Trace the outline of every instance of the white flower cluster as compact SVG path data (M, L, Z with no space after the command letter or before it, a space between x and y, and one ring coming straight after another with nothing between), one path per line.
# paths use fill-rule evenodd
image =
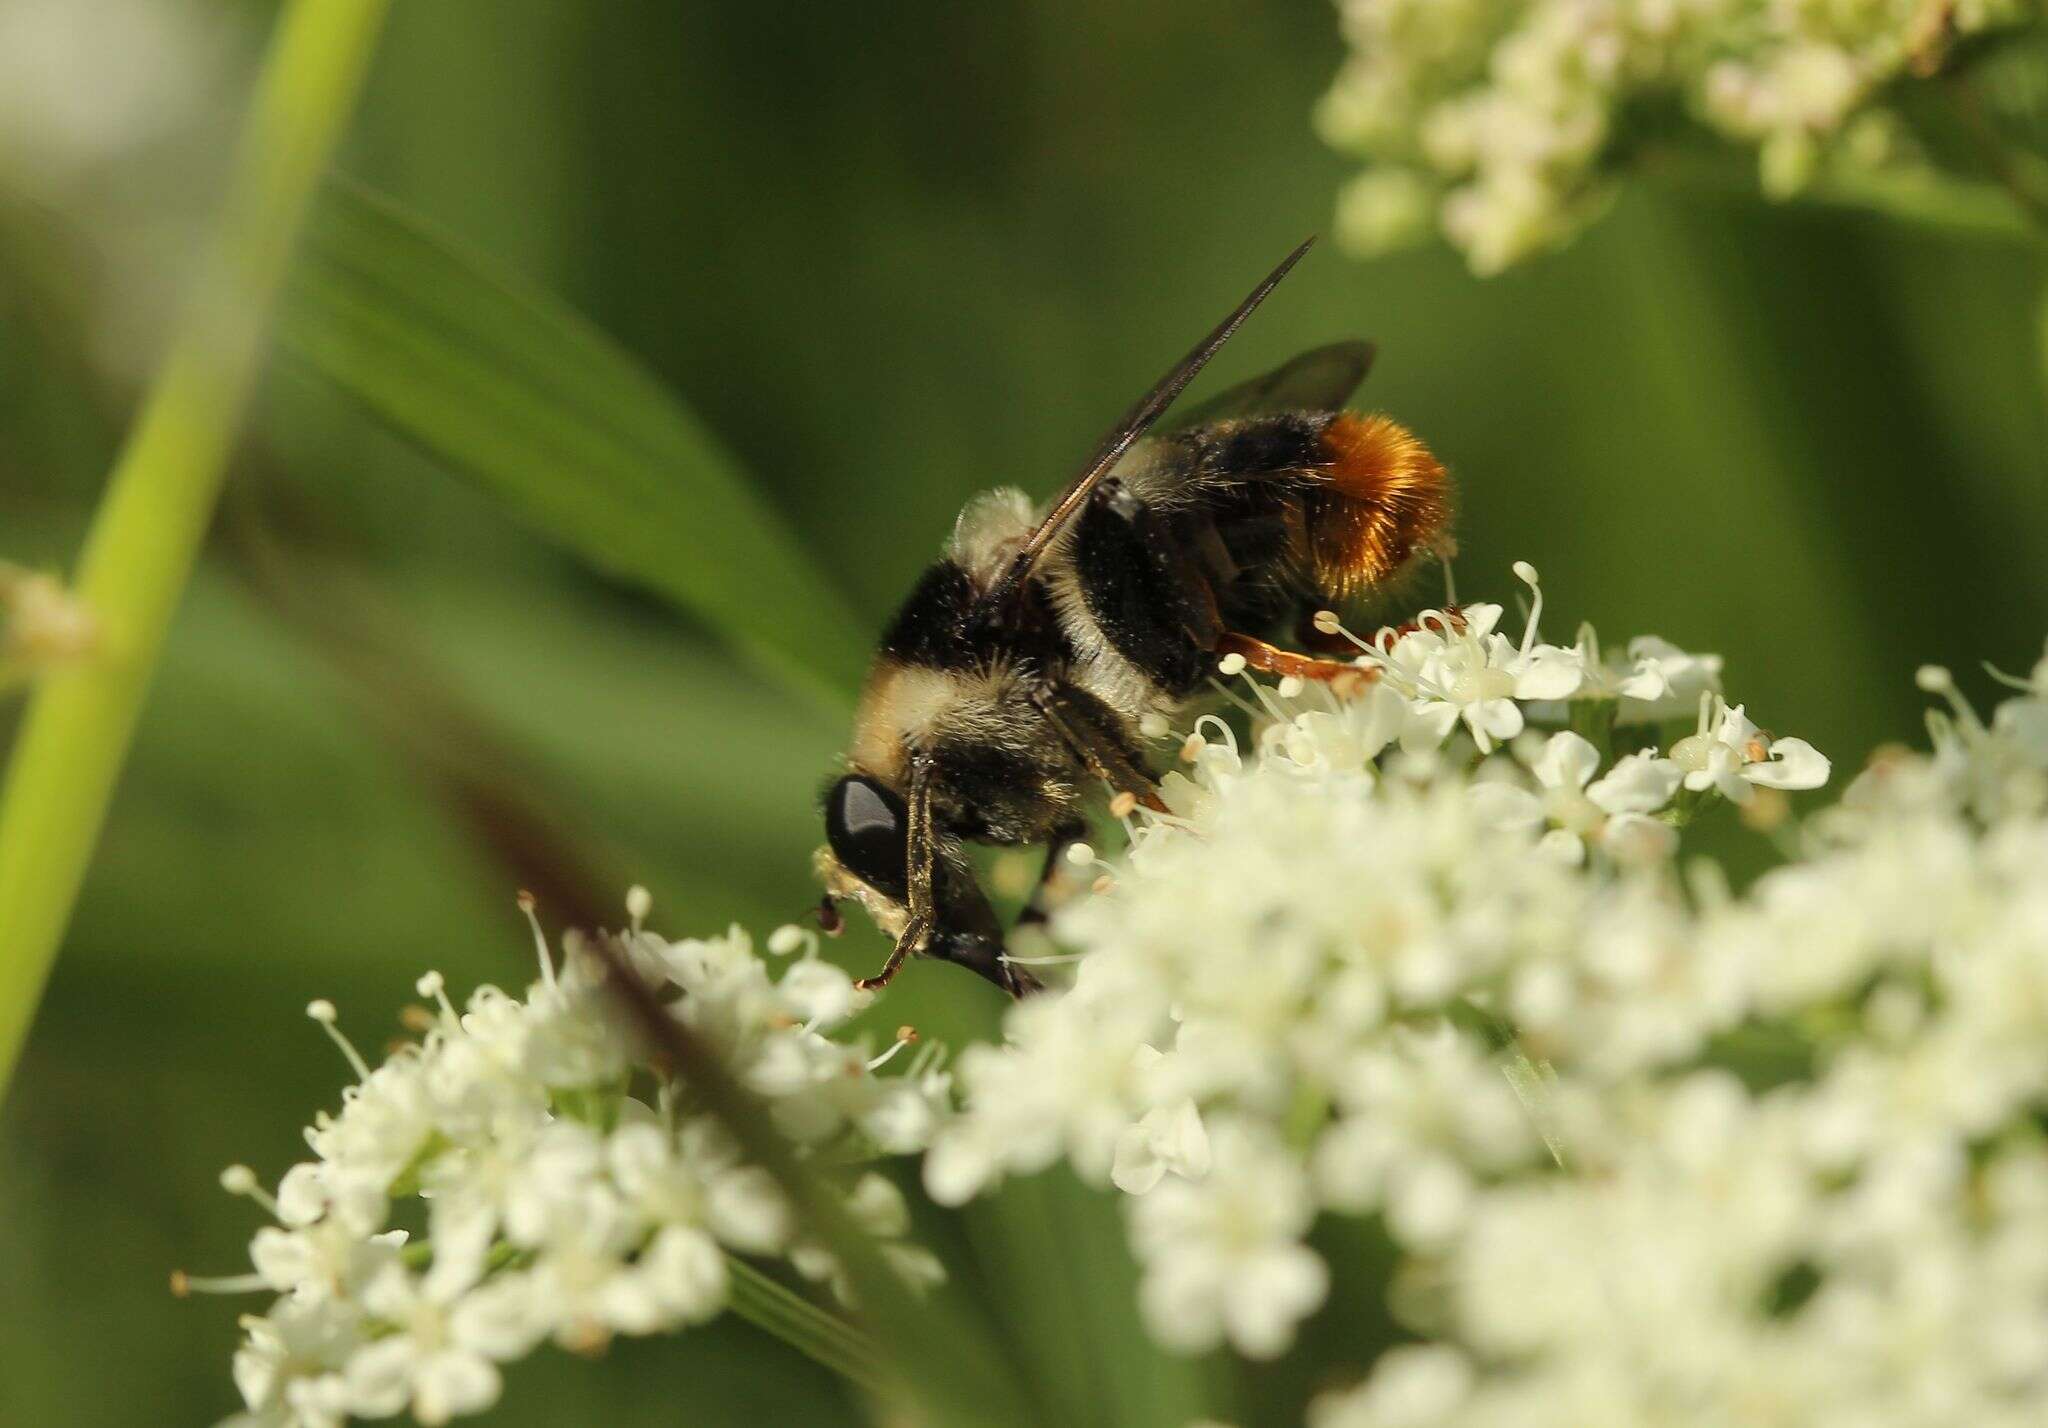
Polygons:
M1620 1082L1562 1072L1542 1101L1569 1173L1504 1177L1474 1192L1456 1230L1410 1265L1412 1317L1433 1343L1387 1353L1361 1388L1319 1402L1312 1428L1618 1423L1816 1425L2039 1424L2048 1406L2048 993L2048 657L2024 687L1986 726L1957 698L1957 718L1937 720L1933 756L1883 755L1809 831L1809 855L1691 918L1687 954L1753 1025L1777 1027L1812 1056L1811 1070L1756 1087L1703 1057L1696 1032L1669 1048L1669 1076ZM1922 685L1955 697L1945 671L1928 670Z
M1373 642L1374 688L1346 704L1263 688L1253 749L1205 719L1163 815L1138 825L1103 894L1060 910L1057 935L1081 953L1073 986L1018 1005L1004 1047L972 1049L959 1066L966 1106L926 1155L927 1188L949 1202L1058 1159L1124 1190L1145 1320L1164 1346L1276 1355L1343 1275L1306 1238L1319 1214L1376 1215L1400 1253L1391 1303L1425 1343L1385 1353L1359 1387L1317 1401L1312 1428L1624 1424L1938 1425L2039 1423L2048 1399L2048 785L2048 657L1987 724L1937 669L1921 682L1950 698L1930 757L1888 752L1795 838L1803 852L1743 893L1667 857L1673 826L1700 800L1817 785L1828 765L1801 741L1767 738L1715 696L1693 728L1618 754L1627 699L1653 704L1713 664L1645 643L1625 667L1599 665L1588 637L1571 650L1495 635L1498 612L1479 606Z
M803 1276L842 1285L833 1253L803 1236L787 1200L708 1115L636 1067L594 952L571 936L557 970L536 927L541 976L521 999L486 985L457 1010L434 972L419 981L418 1035L373 1070L335 1028L334 1007L318 1001L308 1011L336 1037L360 1079L306 1133L314 1158L292 1167L269 1194L246 1167L231 1167L222 1184L259 1202L274 1219L252 1241L253 1274L211 1281L178 1276L180 1289L275 1292L268 1314L248 1317L233 1373L248 1410L231 1420L238 1428L312 1428L406 1412L428 1425L486 1408L500 1395L500 1365L548 1340L589 1352L616 1334L646 1334L700 1322L719 1313L730 1297L730 1256L784 1256ZM815 956L815 937L784 928L770 950L804 953L776 980L738 928L721 938L669 942L641 929L646 893L629 895L634 927L617 942L678 1018L719 1052L742 1083L767 1100L779 1129L818 1160L839 1166L849 1216L883 1241L885 1256L914 1284L939 1278L937 1260L903 1238L909 1219L900 1191L862 1162L924 1147L950 1101L949 1079L930 1048L912 1055L905 1075L874 1075L909 1039L878 1055L824 1035L864 1001L845 974Z
M1372 163L1340 197L1338 228L1350 245L1371 253L1420 238L1433 218L1479 273L1492 273L1571 235L1598 211L1635 116L1680 109L1720 138L1758 147L1762 185L1776 197L1797 192L1829 162L1868 167L1896 160L1902 147L1899 126L1881 106L1880 90L1904 74L1928 71L1955 40L2040 16L2037 0L1410 0L1336 0L1351 55L1318 111L1319 127L1329 142Z
M1083 1177L1127 1190L1148 1322L1166 1345L1199 1350L1224 1339L1255 1357L1279 1353L1326 1292L1327 1271L1303 1240L1318 1210L1381 1211L1404 1243L1436 1247L1458 1232L1481 1182L1545 1158L1544 1137L1500 1069L1488 1030L1510 1018L1563 1066L1626 1076L1693 1047L1739 1011L1738 999L1686 954L1684 908L1666 871L1679 824L1705 800L1822 784L1829 764L1800 739L1770 739L1714 691L1718 661L1645 639L1606 659L1589 630L1572 647L1542 643L1535 571L1517 566L1534 599L1520 640L1499 633L1500 606L1426 613L1413 627L1358 644L1372 683L1351 699L1289 680L1272 690L1253 683L1256 747L1246 755L1221 719L1204 717L1162 789L1171 811L1134 828L1130 853L1106 895L1063 908L1055 930L1084 954L1071 990L1027 1000L1010 1013L1007 1045L967 1050L959 1068L967 1105L926 1157L926 1187L944 1203L965 1200L1005 1172L1030 1172L1064 1156ZM1657 717L1692 705L1690 731L1656 744Z
M1421 1342L1358 1359L1355 1385L1315 1400L1310 1428L1531 1428L1652 1423L1892 1428L2039 1423L2048 1405L2048 655L1987 722L1930 667L1932 752L1881 751L1837 805L1789 827L1784 793L1825 784L1829 762L1800 739L1767 736L1719 691L1720 661L1649 638L1606 652L1589 628L1567 646L1544 641L1536 572L1521 564L1530 613L1512 638L1495 604L1433 611L1357 645L1355 685L1218 684L1249 718L1249 742L1217 715L1198 720L1154 814L1127 808L1128 852L1111 863L1078 846L1100 890L1054 913L1075 980L1012 1007L1003 1043L968 1049L954 1078L927 1047L898 1064L828 1036L864 999L804 932L780 930L768 950L797 957L777 979L743 936L671 943L643 931L644 892L616 944L834 1184L906 1278L935 1279L937 1261L907 1241L903 1197L867 1161L922 1151L925 1189L948 1205L1058 1162L1122 1193L1145 1324L1168 1350L1278 1356L1331 1292L1381 1294ZM250 1428L394 1415L435 1423L495 1401L501 1364L550 1339L574 1349L705 1320L747 1286L734 1256L775 1256L845 1294L839 1265L705 1112L641 1069L603 1001L601 961L574 940L521 999L484 987L459 1011L429 973L410 1042L372 1070L313 1004L360 1078L307 1133L313 1155L267 1192L240 1166L223 1179L272 1215L251 1246L255 1273L188 1287L272 1291L234 1364ZM1792 854L1745 891L1674 856L1682 827L1725 802ZM1313 1233L1324 1216L1368 1218L1394 1249L1390 1279L1324 1255Z

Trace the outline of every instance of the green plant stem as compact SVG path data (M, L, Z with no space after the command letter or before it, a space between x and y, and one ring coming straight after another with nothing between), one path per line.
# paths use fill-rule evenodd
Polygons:
M289 0L259 76L218 228L203 255L191 305L116 464L85 544L75 587L104 632L93 659L48 675L36 688L0 790L0 1096L7 1085L79 890L164 639L213 511L232 443L255 376L263 331L314 188L350 112L390 0Z
M849 1323L807 1301L741 1259L727 1255L731 1286L730 1306L734 1314L788 1344L853 1383L872 1392L881 1392L885 1382L881 1349L867 1335Z

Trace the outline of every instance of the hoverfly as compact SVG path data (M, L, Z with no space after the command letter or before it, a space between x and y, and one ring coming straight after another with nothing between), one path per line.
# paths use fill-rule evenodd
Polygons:
M897 941L884 967L861 986L882 986L912 954L957 962L1018 996L1038 983L1004 957L1004 933L964 854L964 843L1047 847L1041 890L1084 827L1081 810L1089 786L1105 782L1122 803L1164 810L1144 757L1141 720L1176 713L1203 691L1220 658L1237 653L1253 670L1308 679L1360 679L1356 664L1286 650L1266 641L1316 610L1385 587L1422 559L1448 550L1452 490L1443 466L1420 440L1390 418L1341 410L1374 358L1372 345L1348 341L1317 348L1194 409L1171 428L1150 434L1173 401L1307 251L1312 238L1288 256L1111 429L1063 492L1042 507L1014 488L984 492L963 509L943 557L925 571L885 631L861 696L845 768L823 798L827 841L815 860L826 889L820 921L836 928L836 901L854 899ZM1025 917L1043 917L1036 895Z

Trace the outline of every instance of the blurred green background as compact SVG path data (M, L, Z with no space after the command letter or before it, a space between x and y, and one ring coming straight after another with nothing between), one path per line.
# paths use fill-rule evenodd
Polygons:
M982 5L436 0L397 7L341 165L587 314L667 382L729 446L872 628L936 549L965 496L1000 481L1048 491L1138 391L1327 212L1346 165L1316 143L1307 116L1340 57L1326 0L992 0ZM1509 561L1539 566L1559 637L1579 619L1726 652L1729 687L1768 728L1805 735L1850 771L1877 742L1918 736L1917 663L2029 667L2048 628L2048 459L2039 350L2040 250L1732 199L1636 188L1574 248L1482 285L1441 249L1361 265L1326 247L1303 264L1218 364L1225 381L1337 336L1376 337L1382 357L1365 395L1425 433L1461 479L1464 597L1512 599ZM241 1303L170 1298L167 1271L239 1269L254 1211L216 1189L218 1168L245 1159L270 1179L296 1157L299 1126L336 1095L344 1069L301 1010L320 994L373 1046L428 965L458 984L526 976L524 935L505 887L354 714L335 679L211 558L180 617L93 874L0 1126L0 1423L205 1423L236 1406L226 1369ZM808 905L815 794L844 730L751 676L666 606L597 576L374 424L304 365L282 356L270 368L235 481L298 492L345 530L349 558L436 667L544 770L565 827L595 830L676 934L742 921L763 933ZM18 105L0 133L0 558L66 569L158 339L195 222L209 210L270 6L186 6L197 95L82 176L38 170ZM1053 1183L1017 1188L947 1243L957 1268L1010 1335L1052 1421L1182 1424L1203 1411L1248 1422L1289 1422L1308 1386L1298 1370L1168 1364L1136 1339L1115 1219L1101 1200ZM515 1371L497 1423L698 1424L860 1421L858 1406L793 1353L733 1323L580 1361L549 1354ZM995 1010L983 983L935 966L904 977L884 1014L954 1038L985 1031ZM172 61L114 23L79 74L88 87ZM865 971L883 948L860 926L833 953ZM1363 1326L1325 1320L1310 1335L1326 1361Z

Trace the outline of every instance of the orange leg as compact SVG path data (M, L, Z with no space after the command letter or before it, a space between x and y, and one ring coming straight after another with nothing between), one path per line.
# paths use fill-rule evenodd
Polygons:
M1232 632L1227 632L1220 637L1215 648L1219 655L1237 654L1243 658L1247 667L1283 678L1290 677L1328 682L1342 690L1349 685L1360 685L1377 678L1377 670L1358 666L1348 662L1318 658L1284 650L1256 638Z

